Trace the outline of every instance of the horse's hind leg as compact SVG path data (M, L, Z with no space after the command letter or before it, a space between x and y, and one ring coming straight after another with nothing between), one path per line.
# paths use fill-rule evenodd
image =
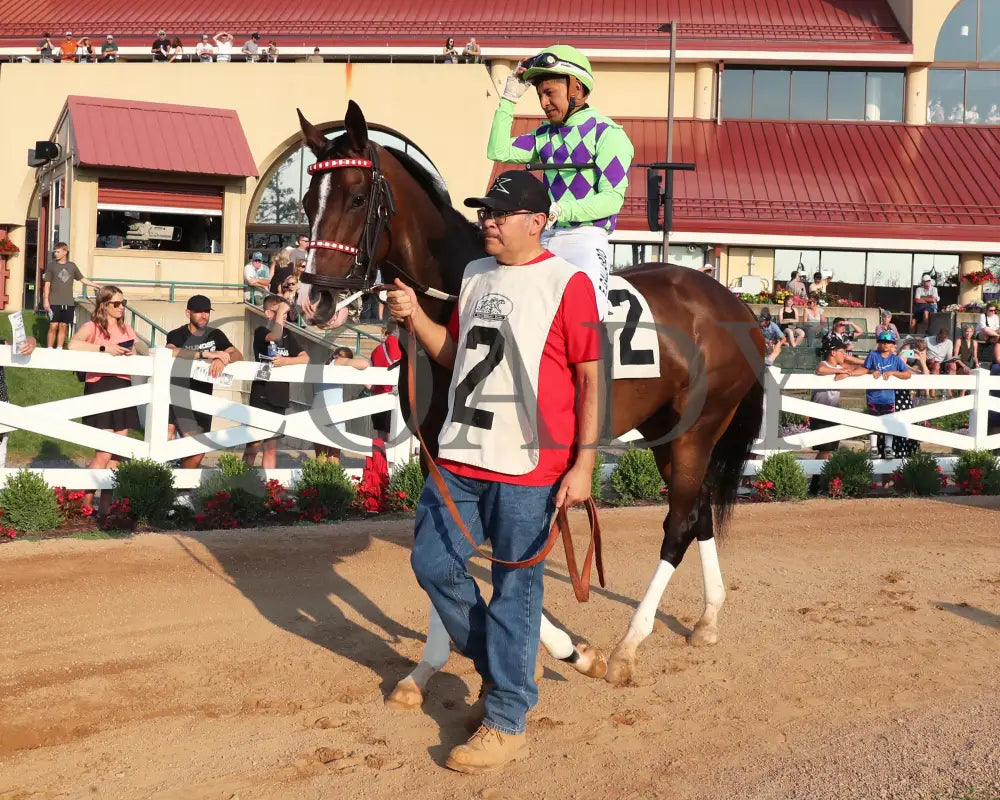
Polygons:
M450 638L439 615L433 605L429 603L430 611L427 637L421 660L409 675L399 681L385 701L386 705L399 709L410 710L420 708L424 698L423 694L429 679L446 664L450 653Z
M726 599L726 594L713 532L713 520L710 507L708 513L700 519L701 525L697 533L698 547L703 576L705 608L690 637L689 642L695 646L704 646L717 644L718 638L717 620L719 612Z
M670 445L663 445L653 450L662 473L668 477L669 510L663 525L664 535L659 561L648 588L630 622L628 630L616 647L609 661L607 681L622 686L632 681L634 675L636 654L639 644L652 633L656 613L667 586L690 544L711 519L712 511L709 490L704 486L705 476L712 447L711 439L705 441L704 435L692 430L677 439ZM668 455L672 464L667 468ZM669 453L662 449L670 447Z
M550 656L573 666L580 673L593 678L601 678L605 676L607 671L607 662L603 654L599 649L583 643L574 646L568 634L553 624L543 613L541 620L541 642Z

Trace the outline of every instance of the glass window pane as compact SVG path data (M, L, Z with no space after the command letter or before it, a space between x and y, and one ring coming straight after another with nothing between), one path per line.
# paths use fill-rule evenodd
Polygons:
M755 70L754 83L752 116L756 119L788 119L789 115L790 83L791 74L789 70Z
M1000 71L988 70L967 72L967 106L965 112L965 122L972 124L989 122L995 124L1000 122Z
M723 103L722 114L724 118L736 119L738 118L747 119L751 117L751 108L753 77L753 69L726 68L724 72L723 85Z
M822 270L832 272L828 292L843 298L858 302L864 302L865 270L866 256L865 252L845 251L822 251L820 261Z
M864 120L865 102L865 73L859 72L845 72L835 71L830 73L829 90L829 120Z
M935 61L972 61L976 59L978 0L964 0L951 12L941 29L936 46Z
M903 117L904 82L904 74L897 72L870 72L867 76L867 91L866 96L865 119L875 121L902 121Z
M928 112L928 122L936 123L951 122L964 122L964 114L965 72L960 70L942 70L930 69L928 92L929 97Z
M867 305L897 312L910 313L910 295L913 290L912 283L913 257L911 253L889 252L873 252L868 254L868 267L867 276L868 288L866 300Z
M805 272L805 281L807 285L812 281L814 273L820 271L820 250L805 250L777 249L775 253L775 261L774 272L775 280L781 283L787 282L791 278L792 271Z
M669 247L669 263L690 268L699 269L705 265L705 251L700 245L679 245L671 244Z
M979 27L979 46L978 61L1000 61L1000 4L994 0L987 0L981 4Z
M809 71L797 70L792 73L791 86L791 120L825 120L827 112L827 86L829 73L825 71Z

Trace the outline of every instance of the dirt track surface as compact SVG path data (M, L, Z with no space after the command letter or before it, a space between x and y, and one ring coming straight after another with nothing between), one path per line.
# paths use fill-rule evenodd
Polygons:
M668 588L654 634L640 652L638 685L622 689L585 678L546 657L540 704L528 719L532 757L497 775L467 778L440 767L450 747L464 739L463 714L478 690L478 678L458 654L433 681L422 712L390 712L382 698L420 655L427 608L407 564L411 523L403 521L226 533L140 536L126 541L17 543L0 547L0 800L101 797L206 800L269 798L680 798L695 800L735 798L989 798L1000 796L1000 560L997 501L870 500L739 507L720 555L729 592L716 648L692 649L683 639L701 611L700 567L693 549ZM663 509L643 508L603 513L610 586L582 607L572 599L561 556L550 563L546 608L575 634L607 648L619 638L655 564Z

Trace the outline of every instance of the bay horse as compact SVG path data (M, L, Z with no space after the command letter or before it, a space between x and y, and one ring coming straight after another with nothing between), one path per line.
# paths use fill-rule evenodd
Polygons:
M654 618L668 582L693 540L698 542L704 581L704 609L688 640L695 645L712 645L718 640L718 616L726 595L715 544L716 525L721 532L735 501L744 466L761 425L763 407L763 338L750 308L719 283L697 270L664 264L645 264L617 272L646 298L656 323L661 368L659 378L613 380L604 432L610 439L637 428L650 446L667 487L669 504L658 562L646 592L607 663L597 648L577 644L542 616L542 643L552 656L572 664L580 672L621 685L633 680L638 645L652 632ZM373 288L377 268L386 283L398 278L415 289L421 306L431 319L446 325L459 291L465 265L483 255L479 229L453 208L441 184L409 155L371 142L362 109L351 100L346 111L344 133L330 141L299 112L303 140L317 158L303 203L311 229L308 258L297 301L310 324L331 328L343 323L344 310L336 307L347 294ZM447 411L451 372L431 362L418 383L420 410L406 407L408 371L404 362L400 372L400 397L409 427L419 426L429 449L434 449ZM421 663L398 684L386 703L404 707L420 706L426 681L448 660L448 634L432 609L427 641Z

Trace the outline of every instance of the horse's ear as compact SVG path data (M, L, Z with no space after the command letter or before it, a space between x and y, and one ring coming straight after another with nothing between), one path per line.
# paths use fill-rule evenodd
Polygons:
M329 144L327 140L319 129L307 120L299 109L297 109L301 129L303 136L304 142L317 158L321 158Z
M359 105L350 99L345 116L345 126L348 137L354 150L359 153L364 153L369 141L367 124L363 113Z

